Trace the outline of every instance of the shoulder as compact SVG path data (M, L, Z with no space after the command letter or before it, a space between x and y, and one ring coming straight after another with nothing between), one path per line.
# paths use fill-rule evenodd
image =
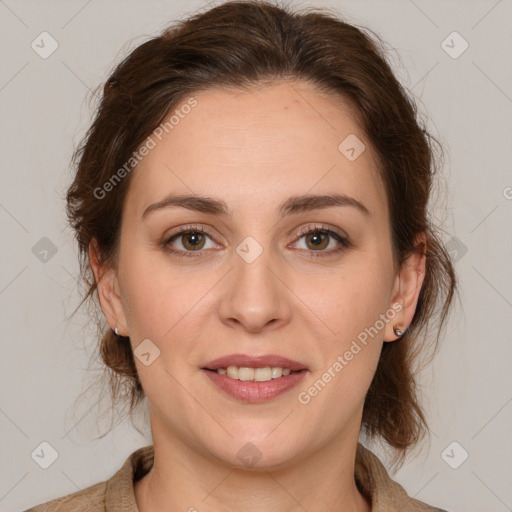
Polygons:
M69 511L86 512L99 512L105 510L105 495L107 486L107 482L100 482L82 490L63 496L42 504L40 504L22 512L65 512Z
M418 500L409 497L407 503L402 510L402 512L449 512L447 510L432 506Z
M138 449L128 456L121 468L109 479L95 484L84 489L55 499L28 509L22 512L115 512L121 510L131 510L136 511L137 507L134 492L134 482L146 474L152 468L154 457L153 445L149 445Z
M359 489L371 500L372 506L372 512L385 512L389 510L399 510L402 512L447 512L449 511L424 503L409 496L404 488L390 477L385 467L376 455L360 443L357 448L355 470L355 476Z

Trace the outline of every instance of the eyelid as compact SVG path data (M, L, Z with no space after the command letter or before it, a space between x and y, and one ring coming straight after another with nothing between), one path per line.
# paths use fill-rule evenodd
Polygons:
M165 240L169 240L183 233L190 232L199 232L205 234L211 238L214 237L209 233L208 229L204 229L205 225L193 224L188 225L184 225L179 227L174 230L171 230L171 233L165 235L164 238Z
M307 234L312 231L331 231L335 233L342 238L349 238L344 232L333 226L322 223L311 223L299 229L297 236L298 239L305 234Z

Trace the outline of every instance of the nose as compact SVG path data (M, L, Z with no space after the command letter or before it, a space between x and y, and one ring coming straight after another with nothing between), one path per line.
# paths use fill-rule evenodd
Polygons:
M286 277L283 269L271 257L269 251L265 250L252 262L247 261L236 253L234 253L234 267L227 277L225 284L225 291L222 295L219 311L221 321L232 328L237 327L249 332L256 333L269 328L273 329L281 327L290 321L291 316L290 291L286 284Z

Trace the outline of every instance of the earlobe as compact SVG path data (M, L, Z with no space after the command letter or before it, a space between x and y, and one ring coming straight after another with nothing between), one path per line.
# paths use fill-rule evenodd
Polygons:
M93 238L89 246L89 259L94 275L97 286L97 291L100 305L107 322L112 330L118 330L118 334L124 336L128 336L124 308L121 299L119 288L118 278L116 269L101 262L100 253L96 242Z
M384 334L384 341L389 342L398 340L406 331L411 323L415 313L418 300L425 276L426 266L426 236L424 232L417 237L415 246L416 250L405 261L396 277L395 286L396 291L392 300L393 310L400 309L396 315L386 326ZM396 304L400 305L399 309Z

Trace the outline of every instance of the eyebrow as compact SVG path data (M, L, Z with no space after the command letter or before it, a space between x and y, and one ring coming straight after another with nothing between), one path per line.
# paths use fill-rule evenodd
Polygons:
M361 213L370 218L371 214L367 207L357 199L343 194L336 193L325 195L307 195L293 196L286 200L280 207L278 212L281 218L287 215L294 214L332 207L352 207ZM174 207L179 207L195 211L221 216L232 216L225 202L221 200L212 198L192 195L183 195L169 194L159 202L149 205L144 211L142 215L142 220L151 213L164 209Z

